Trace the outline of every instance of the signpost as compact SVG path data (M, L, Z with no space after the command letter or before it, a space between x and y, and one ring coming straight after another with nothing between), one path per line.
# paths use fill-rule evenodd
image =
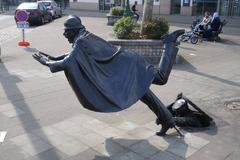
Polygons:
M17 44L20 46L29 46L30 44L29 42L25 41L25 33L24 29L27 28L29 28L29 23L27 21L29 17L27 12L23 10L18 10L20 11L17 11L15 15L17 20L17 28L23 29L22 30L22 32L23 40Z

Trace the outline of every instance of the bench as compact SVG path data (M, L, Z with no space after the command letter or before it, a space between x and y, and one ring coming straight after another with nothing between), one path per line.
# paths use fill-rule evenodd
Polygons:
M221 22L219 29L216 31L212 31L212 37L214 41L216 41L220 40L219 34L223 33L222 32L223 26L225 26L227 23L225 19L224 18L223 22Z

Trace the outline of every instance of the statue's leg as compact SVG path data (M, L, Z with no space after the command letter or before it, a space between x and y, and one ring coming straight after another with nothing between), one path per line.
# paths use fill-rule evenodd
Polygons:
M160 38L163 40L164 45L164 49L160 60L158 70L157 68L157 73L153 82L153 84L163 85L167 83L168 79L169 76L172 69L172 67L176 59L176 54L177 56L178 49L176 41L179 36L185 33L185 30L179 30L175 31L170 34L165 35Z
M172 67L175 61L178 50L178 46L177 48L174 43L168 43L164 44L164 49L162 54L161 59L159 63L159 66L157 70L157 73L153 81L153 84L162 85L166 84L168 80L170 73L172 69Z
M156 135L164 135L170 127L171 128L175 126L175 124L172 115L169 111L164 105L153 92L149 89L141 99L141 101L147 105L155 114L157 117L158 121L162 126L161 131L156 133L158 134Z

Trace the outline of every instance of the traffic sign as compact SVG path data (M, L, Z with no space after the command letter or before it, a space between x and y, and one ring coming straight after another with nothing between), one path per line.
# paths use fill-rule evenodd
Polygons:
M17 28L29 28L29 23L25 21L21 21L17 22Z
M29 17L27 12L23 10L18 10L20 11L17 11L15 15L16 15L16 18L17 20L22 22L23 21L27 21Z

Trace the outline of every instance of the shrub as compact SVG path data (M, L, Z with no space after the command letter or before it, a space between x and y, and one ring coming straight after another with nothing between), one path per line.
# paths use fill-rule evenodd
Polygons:
M149 22L144 23L142 27L142 33L144 38L151 39L160 39L161 36L167 33L168 33L169 29L169 25L167 20L165 18L159 17L158 18L154 18Z
M121 39L125 38L126 39L132 38L130 36L130 32L131 34L134 27L134 23L131 17L123 17L117 21L114 25L113 29L115 34L117 38Z
M124 8L120 7L112 7L110 11L110 15L121 16L123 16L124 10Z

